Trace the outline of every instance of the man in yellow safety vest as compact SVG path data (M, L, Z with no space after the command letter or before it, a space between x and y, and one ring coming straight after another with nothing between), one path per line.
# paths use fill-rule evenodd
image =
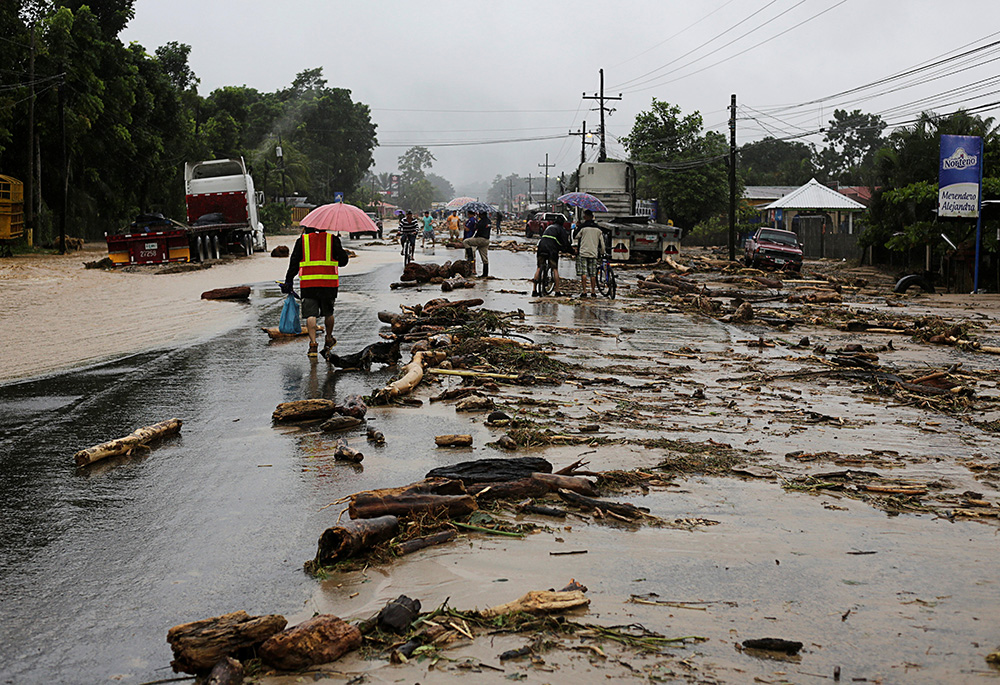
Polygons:
M287 294L291 292L295 274L299 275L301 294L301 313L306 319L309 342L308 356L317 357L317 317L324 316L325 344L321 354L326 357L335 343L332 333L334 322L334 307L339 285L339 267L348 265L349 257L338 237L329 232L306 228L304 233L297 239L291 252L288 270L281 291Z

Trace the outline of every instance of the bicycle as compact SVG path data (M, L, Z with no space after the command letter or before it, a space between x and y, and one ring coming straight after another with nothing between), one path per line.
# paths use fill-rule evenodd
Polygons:
M596 280L598 291L603 295L615 300L616 294L616 279L609 256L606 252L598 264Z
M404 265L405 266L413 261L416 233L412 234L402 234Z
M541 268L541 272L539 276L538 291L540 296L545 297L549 296L554 292L555 282L551 262L546 259Z

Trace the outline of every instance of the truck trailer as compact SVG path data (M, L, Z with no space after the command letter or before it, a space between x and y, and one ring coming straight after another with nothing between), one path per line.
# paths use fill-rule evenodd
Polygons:
M580 165L578 172L578 186L580 191L588 193L600 199L608 209L607 213L595 213L595 220L609 238L611 258L615 261L628 262L651 262L669 258L679 252L680 229L673 226L656 223L650 215L636 215L636 173L633 165L626 162L588 162Z
M184 171L185 186L186 224L155 214L140 215L122 234L106 235L111 260L117 265L204 261L221 258L223 254L252 255L254 251L266 250L266 241L257 208L262 199L254 189L253 181L242 157L186 163Z

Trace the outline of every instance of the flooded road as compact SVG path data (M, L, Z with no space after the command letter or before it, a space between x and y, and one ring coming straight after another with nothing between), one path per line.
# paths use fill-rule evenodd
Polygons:
M813 682L793 670L830 675L835 664L857 677L888 677L887 682L964 682L995 677L979 653L995 646L996 578L1000 576L994 527L921 515L888 516L862 503L806 493L784 493L778 484L695 476L666 491L630 498L666 519L704 517L718 524L690 531L573 524L513 542L472 538L397 563L319 583L301 571L323 529L335 522L340 508L326 506L358 490L409 484L436 466L501 454L484 445L499 433L441 403L373 409L367 417L388 439L376 449L357 434L349 442L366 455L362 466L333 461L334 438L314 431L271 426L271 413L279 402L314 397L338 399L385 385L395 370L338 374L305 355L305 340L271 344L258 327L277 323L281 297L275 284L260 280L247 303L213 303L233 324L223 333L44 378L0 387L0 683L140 683L172 677L166 631L170 626L242 609L252 614L282 613L293 623L319 610L359 619L401 593L419 597L427 610L448 597L462 609L508 601L528 590L562 585L572 576L591 587L593 618L615 622L639 621L661 633L707 635L711 640L676 657L719 670L719 682L740 682L790 671L789 682ZM612 376L617 365L641 362L668 374L658 395L674 403L670 414L650 414L668 438L712 439L759 450L778 462L791 449L832 449L855 453L875 444L921 458L905 468L954 479L956 489L971 479L949 459L969 452L969 429L944 417L917 443L903 421L926 427L926 416L910 409L874 407L846 389L786 396L780 388L749 395L736 381L759 354L733 348L748 333L716 321L625 301L529 300L523 276L531 274L533 253L491 252L493 278L458 297L483 297L491 309L525 309L527 336L554 345L563 359ZM343 277L335 330L341 354L378 340L376 312L441 296L438 287L389 291L401 268L390 247L373 247L393 263ZM73 452L175 415L185 421L180 435L143 454L76 470ZM592 411L632 400L643 414L643 390L597 395L569 383L551 391L567 426L589 421ZM802 665L751 660L734 652L732 641L771 634L808 643ZM595 469L649 467L663 451L613 442L591 456ZM805 407L851 417L854 423L804 430L773 413ZM526 671L527 682L606 682L607 672L580 657L571 675ZM652 593L669 600L727 602L699 612L627 603L630 594ZM547 448L536 453L561 466L592 450L586 445ZM475 449L435 449L434 434L473 433ZM335 665L350 672L376 671L380 666L351 657ZM418 262L457 259L462 253L439 248L436 256L417 254ZM588 555L552 558L551 549L588 548ZM371 682L394 682L404 674L385 668ZM502 639L474 653L494 661ZM699 387L710 397L709 407L691 399ZM685 347L697 349L696 358L668 356Z

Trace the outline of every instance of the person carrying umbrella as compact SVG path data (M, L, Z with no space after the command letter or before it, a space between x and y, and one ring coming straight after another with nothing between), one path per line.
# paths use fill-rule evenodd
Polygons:
M309 342L308 357L317 357L317 317L324 316L325 342L322 353L325 358L335 343L332 333L334 322L334 304L339 290L339 268L348 264L349 256L342 245L339 237L329 232L307 227L295 243L290 256L289 265L281 291L286 294L292 292L294 278L297 273L300 280L301 300L301 311L306 320Z

